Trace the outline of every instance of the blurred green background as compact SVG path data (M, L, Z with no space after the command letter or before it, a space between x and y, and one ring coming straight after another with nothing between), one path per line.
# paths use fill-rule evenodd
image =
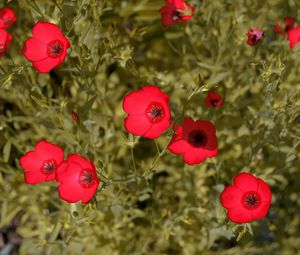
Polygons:
M0 235L1 255L11 250L14 254L107 254L111 255L168 254L172 255L219 254L300 254L300 174L299 170L300 116L300 45L290 50L288 41L274 33L274 24L288 16L295 17L300 24L300 2L296 0L225 0L221 1L193 0L187 2L197 7L193 21L163 29L159 10L164 4L164 0L1 0L0 7L7 6L13 9L17 16L17 22L7 30L13 35L11 48L0 60ZM123 125L124 114L121 103L125 94L144 85L156 85L171 96L170 105L174 119L181 124L183 106L187 117L210 120L216 125L219 148L218 156L193 167L184 164L181 158L165 150L172 135L171 129L157 140L138 139L125 132ZM58 199L55 182L26 186L18 159L41 139L45 139L62 147L66 154L77 153L94 160L101 180L100 190L89 204L69 204ZM219 200L220 193L239 171L248 171L262 178L270 185L273 195L272 204L267 218L245 225L239 225L229 222ZM21 51L25 39L31 35L31 29L37 20L57 23L71 43L71 48L63 65L47 74L38 74L23 56ZM264 41L253 47L246 45L247 32L250 27L260 28L267 32ZM208 90L213 90L221 94L225 102L221 108L211 110L203 102ZM70 115L73 110L80 116L80 122L75 122Z

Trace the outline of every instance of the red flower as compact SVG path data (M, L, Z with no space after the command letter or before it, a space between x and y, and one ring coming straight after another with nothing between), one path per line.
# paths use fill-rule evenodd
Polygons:
M164 26L168 26L173 25L177 23L183 22L191 20L193 15L194 15L195 9L194 7L186 3L185 4L185 0L166 0L166 5L160 9L160 12L162 16L162 25Z
M12 37L6 30L2 29L0 29L0 57L6 53L10 46L10 43L12 39Z
M175 135L173 137L168 146L168 148L172 153L177 154L183 154L183 159L186 164L192 165L200 163L208 157L213 157L217 155L218 151L216 132L214 125L210 122L205 120L199 120L195 121L188 117L186 117L183 122L182 126L174 126Z
M16 20L16 16L14 12L10 9L11 8L5 7L0 10L0 28L6 28L12 26L13 24Z
M264 35L264 31L260 30L262 29L250 28L248 31L248 37L247 44L251 46L255 45L262 39Z
M48 72L54 68L60 65L64 60L67 54L67 50L70 46L70 43L62 33L60 28L52 23L39 21L35 25L32 30L33 37L26 39L23 49L23 54L33 65L39 72L44 73Z
M81 119L80 118L78 114L76 112L72 111L71 115L73 120L77 122Z
M206 105L212 108L219 107L223 104L222 97L218 94L216 92L210 91L206 97L205 100L204 99Z
M24 177L25 175L25 182L28 184L35 184L48 181L51 181L55 179L55 173L58 166L63 162L64 158L64 154L63 150L59 147L53 144L43 140L40 140L35 146L35 150L27 152L25 155L20 158L20 163L21 167L25 170Z
M295 24L295 19L292 17L286 17L284 20L285 27L284 30L282 28L280 24L279 23L279 22L276 23L274 29L277 34L282 34L280 35L286 36L286 33L288 33L288 31L294 28Z
M128 117L124 121L124 126L127 131L137 136L143 136L147 138L153 139L159 137L169 126L171 122L171 115L170 110L168 104L169 100L169 96L161 91L160 89L154 86L146 86L141 89L137 91L132 92L124 97L123 104L123 108L126 113L128 113Z
M298 25L297 28L290 29L288 33L287 37L290 42L290 48L294 48L296 44L300 42L300 25Z
M233 184L225 188L221 195L221 200L222 206L228 210L227 215L230 220L237 223L246 223L255 220L260 219L266 216L271 203L272 195L268 184L261 179L254 176L248 173L243 172L237 175L233 180Z
M82 200L82 203L86 203L91 200L97 190L99 184L99 180L97 176L95 167L92 161L88 161L88 160L76 154L73 154L69 156L67 160L62 163L58 168L57 172L56 179L59 184L58 190L60 198L70 203L78 202L78 201Z

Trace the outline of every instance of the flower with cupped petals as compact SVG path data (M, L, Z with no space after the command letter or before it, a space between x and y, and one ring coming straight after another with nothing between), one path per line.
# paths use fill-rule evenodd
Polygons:
M124 120L124 126L127 131L137 136L143 136L147 138L153 139L158 137L170 126L171 120L171 115L170 110L168 104L169 100L169 96L163 92L157 87L153 86L146 86L141 89L137 91L132 92L125 96L123 102L123 109L129 115Z
M274 29L275 33L280 34L285 37L289 31L295 27L295 19L292 17L286 17L284 20L284 27L285 25L284 30L281 26L279 22L276 23Z
M55 180L56 171L59 165L63 162L64 158L64 154L63 150L59 147L51 143L44 140L40 140L35 146L35 150L27 152L25 155L20 158L20 164L25 171L24 175L26 184L36 184L49 181Z
M5 7L0 10L0 28L7 28L13 25L13 24L16 20L17 17L16 16L12 9L8 8L9 7Z
M204 101L206 105L212 108L220 107L223 103L222 97L217 93L212 91L210 91L206 97Z
M248 35L247 44L251 46L255 45L262 40L262 39L264 35L264 31L260 29L254 28L250 28L248 31Z
M68 39L64 36L60 28L54 24L47 22L42 22L38 21L33 27L32 32L33 37L28 38L25 42L23 49L23 54L27 60L31 61L36 70L41 73L46 73L58 66L63 62L67 54L67 50L70 46Z
M227 186L221 194L221 202L222 206L228 210L227 215L230 221L237 223L247 223L256 220L260 219L266 216L268 212L272 198L271 190L266 182L261 179L256 177L248 173L244 172L239 174L235 177L233 181L233 185Z
M8 50L9 49L12 38L12 37L6 30L2 29L0 29L0 57L4 55Z
M162 16L162 25L166 27L166 26L170 26L181 22L185 22L191 20L193 16L195 11L195 7L192 6L185 2L185 0L166 0L165 3L166 5L160 9L160 12Z
M216 135L216 131L214 126L211 122L204 120L198 120L194 121L192 118L186 117L183 122L181 126L174 125L173 130L174 128L175 133L168 146L168 148L172 153L177 154L182 154L184 162L190 165L194 165L202 162L208 157L210 158L216 156L218 152L218 148Z
M288 33L287 37L290 42L290 48L294 48L300 41L300 23L297 27L297 28L290 29Z
M100 182L97 176L96 170L93 162L86 159L77 154L73 154L68 156L67 160L62 163L58 168L56 175L56 179L59 184L58 189L59 197L64 200L70 203L74 203L81 200L84 204L91 200L96 192Z

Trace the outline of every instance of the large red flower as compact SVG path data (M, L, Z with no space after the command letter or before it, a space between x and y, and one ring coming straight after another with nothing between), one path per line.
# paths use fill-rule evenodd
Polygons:
M15 22L17 17L16 16L14 12L10 8L6 7L5 7L0 10L0 28L6 28L12 26L14 22Z
M37 184L43 182L50 181L55 179L55 174L58 166L63 162L64 158L64 154L63 150L59 147L53 144L43 140L40 140L35 146L35 150L27 152L25 155L20 158L20 163L21 167L25 170L24 177L25 175L25 182L28 184Z
M169 126L171 122L171 115L170 110L168 104L169 100L169 96L163 92L158 88L154 86L146 86L141 89L137 91L132 92L125 96L123 102L123 108L126 113L128 113L128 117L124 121L124 126L127 131L135 135L139 136L143 136L147 138L153 139L159 137Z
M6 53L10 46L10 43L12 39L12 36L5 30L0 28L0 57Z
M33 37L26 39L23 49L23 54L33 65L39 72L44 73L48 72L62 63L66 57L67 53L67 49L71 46L68 40L63 34L60 28L54 24L47 22L42 22L38 21L35 25L32 30Z
M271 191L267 183L262 180L246 172L238 174L233 181L233 185L228 186L221 194L221 200L222 206L228 210L227 215L230 220L237 223L245 223L265 217L267 215L270 205L272 197Z
M219 107L223 104L223 102L222 98L218 93L211 91L210 91L206 97L205 100L204 99L206 105L212 108Z
M296 44L300 42L300 24L296 27L298 28L290 29L288 32L288 33L287 37L290 42L290 48L294 48Z
M279 22L276 23L274 29L277 34L280 34L285 37L289 30L293 29L295 26L295 19L292 17L286 17L284 20L284 26L285 24L284 30L279 23Z
M200 163L208 157L210 158L216 156L218 152L217 140L216 135L216 131L214 126L211 122L204 120L199 120L195 121L187 116L183 122L182 126L174 126L175 135L173 137L168 146L168 148L172 153L177 154L183 154L183 159L186 164L192 165Z
M187 21L191 20L193 15L194 15L195 9L194 7L185 2L185 0L165 0L166 5L160 9L160 12L162 16L162 25L164 26L168 26Z
M260 29L254 28L250 28L248 31L248 35L247 44L251 46L255 45L262 39L264 35L264 31Z
M70 203L77 202L81 200L83 204L91 200L97 190L99 184L99 180L97 176L95 167L92 161L88 161L88 160L76 154L73 154L69 156L67 160L62 163L59 167L57 171L56 179L59 184L58 190L60 198Z

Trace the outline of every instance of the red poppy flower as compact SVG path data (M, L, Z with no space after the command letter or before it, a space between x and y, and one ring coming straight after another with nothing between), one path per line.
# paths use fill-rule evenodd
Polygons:
M300 25L298 25L297 28L291 29L289 31L287 37L290 42L290 48L294 48L296 44L300 42Z
M0 28L6 28L12 26L13 24L16 20L16 16L14 12L10 9L11 8L5 7L0 10Z
M25 58L31 61L36 70L42 73L48 72L62 63L66 57L67 53L67 50L70 46L70 44L66 37L62 34L61 29L57 26L51 23L47 22L42 22L38 21L35 25L32 30L33 37L26 39L23 49L23 54Z
M35 150L27 152L25 155L20 158L20 163L21 167L25 170L24 177L25 175L25 182L28 184L37 184L42 182L51 181L55 179L55 173L59 165L63 162L64 158L64 154L63 150L59 147L53 144L43 140L40 140L35 146Z
M4 55L8 50L10 46L10 43L12 39L12 37L6 30L2 29L0 29L0 57Z
M160 89L154 86L146 86L141 89L137 91L132 92L124 97L123 104L123 108L126 113L128 113L128 117L124 121L124 126L127 131L137 136L143 136L147 138L153 139L159 137L169 126L171 122L171 115L170 110L168 104L169 100L169 96L161 91Z
M206 105L212 108L219 107L223 104L222 98L218 93L211 91L210 91L206 97L205 100L204 99Z
M195 9L195 8L187 3L186 4L184 0L167 0L165 1L166 5L160 9L160 12L162 16L162 25L164 26L168 26L173 25L177 23L183 22L191 20L193 15L194 15Z
M228 186L221 194L221 200L222 206L228 210L227 215L230 220L237 223L245 223L265 217L267 215L270 205L272 197L271 191L267 183L262 180L246 172L238 174L233 181L233 185Z
M92 161L88 161L88 160L76 154L73 154L68 157L68 159L61 164L58 168L56 176L56 179L59 184L58 190L60 198L70 203L77 202L81 200L83 204L91 200L97 190L99 184L99 180L97 176L95 167Z
M247 44L251 46L255 45L262 39L264 35L264 31L260 30L262 29L250 28L248 31L248 37Z
M216 131L214 126L211 122L204 120L199 120L195 121L188 117L186 117L183 122L182 126L174 126L175 135L173 137L168 146L168 148L172 153L177 154L183 154L183 159L186 164L192 165L200 163L208 157L210 158L216 156L218 152L217 140L216 135Z
M283 30L280 24L279 23L279 22L276 23L274 29L277 34L282 34L280 35L286 36L286 33L288 33L288 31L294 28L295 24L295 19L292 17L286 17L284 20L285 27Z

